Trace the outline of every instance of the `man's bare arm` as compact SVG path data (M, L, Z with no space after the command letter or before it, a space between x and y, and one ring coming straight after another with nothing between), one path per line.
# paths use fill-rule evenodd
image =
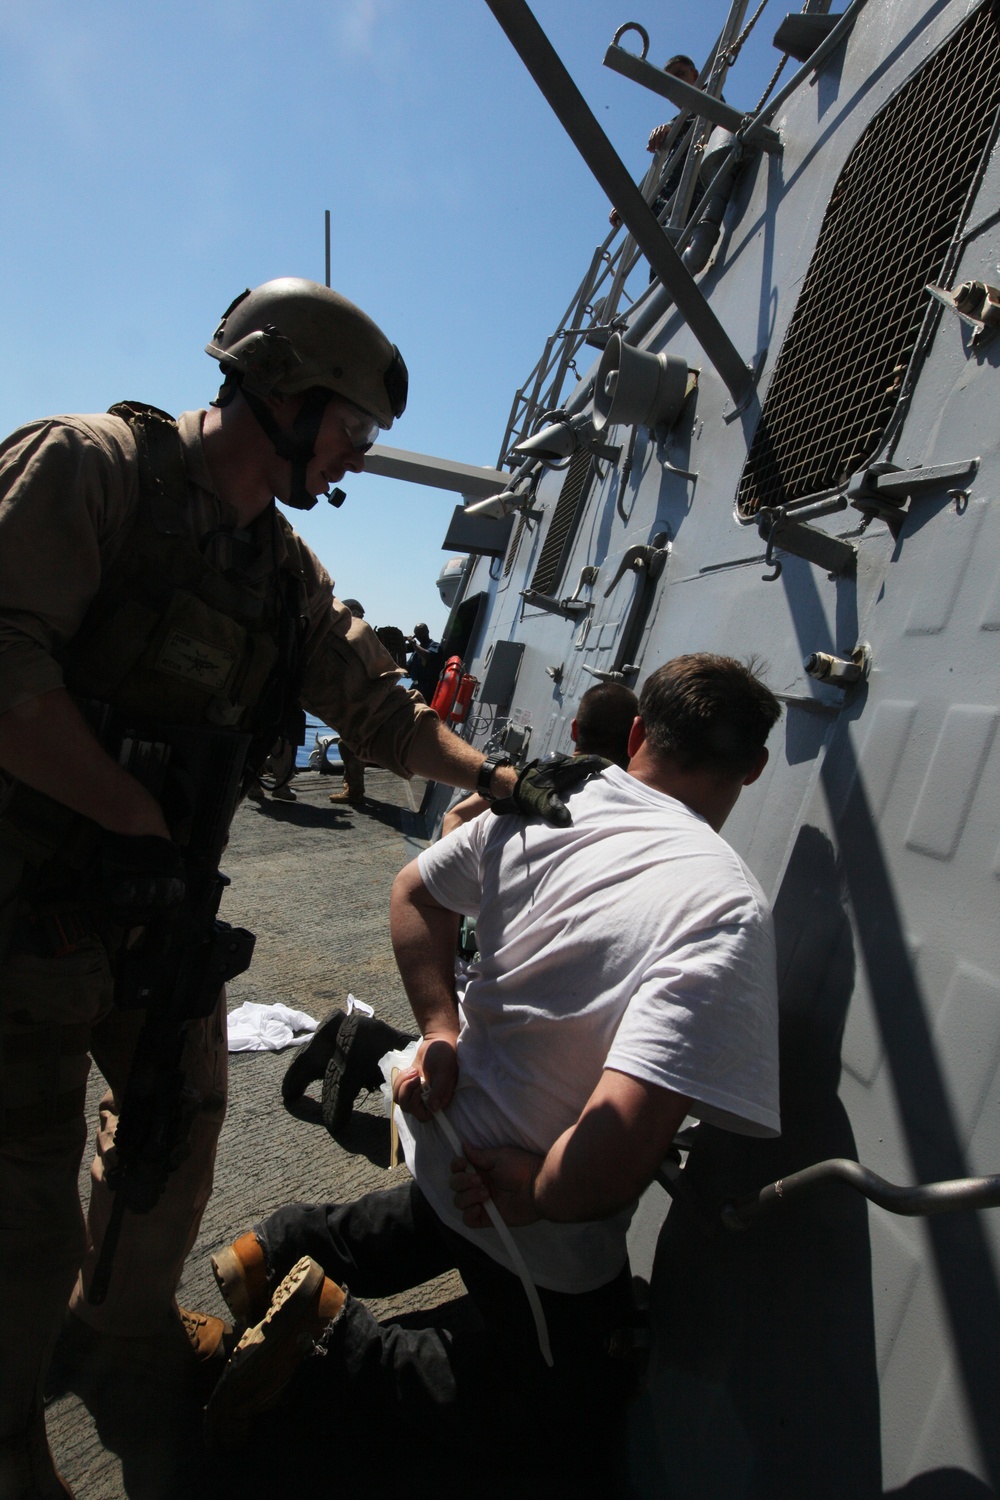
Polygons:
M478 793L473 793L448 810L444 816L441 829L441 836L446 837L457 829L490 808L490 803Z
M445 727L435 714L426 714L421 719L406 758L407 769L416 774L453 786L474 789L484 757L482 752L473 748ZM510 795L517 780L517 770L511 767L499 767L494 773L491 790L495 797L502 798Z
M544 1219L560 1222L590 1221L608 1217L635 1200L650 1181L690 1106L689 1098L607 1068L576 1123L561 1135L544 1157L513 1147L479 1149L466 1145L465 1156L453 1162L452 1186L455 1204L469 1227L488 1227L490 1221L482 1204L491 1196L507 1223L518 1226Z
M390 930L397 966L423 1040L413 1067L396 1078L395 1097L401 1108L421 1119L429 1119L431 1112L446 1107L453 1094L458 1072L456 1046L460 1026L454 980L454 961L460 916L439 904L423 884L416 860L401 871L393 884L390 909ZM421 1096L424 1080L431 1089L426 1103Z
M69 694L61 687L23 702L0 716L0 769L113 832L129 835L153 835L170 838L160 805L138 781L122 769L98 744Z

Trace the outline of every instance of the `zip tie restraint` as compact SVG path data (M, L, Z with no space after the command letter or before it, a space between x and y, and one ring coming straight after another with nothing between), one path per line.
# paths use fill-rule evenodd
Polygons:
M487 1199L484 1205L488 1215L500 1238L525 1291L532 1313L541 1354L548 1367L554 1366L546 1320L537 1291L522 1255L507 1225L502 1218L492 1199ZM462 1146L453 1126L442 1110L432 1116L440 1126L449 1144L458 1156L463 1156Z

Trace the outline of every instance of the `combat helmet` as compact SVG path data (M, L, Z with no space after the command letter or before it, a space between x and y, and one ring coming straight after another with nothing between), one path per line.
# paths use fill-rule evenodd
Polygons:
M223 315L206 352L218 361L226 378L218 402L225 405L239 389L280 455L293 463L290 505L309 509L316 501L305 489L305 469L311 459L324 408L334 394L347 399L372 419L372 438L377 428L387 429L405 409L408 380L406 367L398 350L362 310L332 289L301 278L274 279L237 297ZM282 432L263 398L272 395L306 395L292 435Z

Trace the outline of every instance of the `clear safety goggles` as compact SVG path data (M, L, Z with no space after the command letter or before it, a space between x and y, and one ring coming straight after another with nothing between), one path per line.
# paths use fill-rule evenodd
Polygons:
M352 403L343 398L337 398L340 405L339 419L345 434L356 452L361 453L367 452L375 442L380 430L380 425L377 420Z

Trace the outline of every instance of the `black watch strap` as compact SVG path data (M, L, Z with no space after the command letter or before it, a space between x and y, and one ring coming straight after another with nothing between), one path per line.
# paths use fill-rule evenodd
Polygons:
M503 766L509 766L513 764L513 757L508 752L498 752L485 758L477 775L476 789L477 793L490 801L495 800L490 788L493 775L497 768Z

